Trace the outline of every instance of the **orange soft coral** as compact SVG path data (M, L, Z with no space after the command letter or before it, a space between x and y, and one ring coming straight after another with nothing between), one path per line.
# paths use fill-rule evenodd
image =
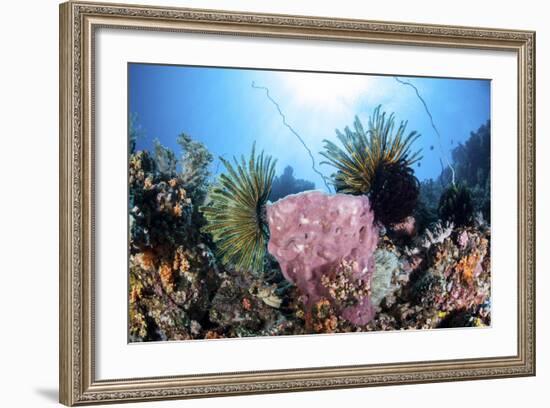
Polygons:
M322 298L317 302L314 305L311 312L311 325L314 332L319 333L333 333L336 331L338 324L338 319L332 306L330 302L326 299Z
M175 285L175 276L174 272L169 263L163 262L159 269L159 274L163 285L167 292L169 293L173 292Z
M175 217L181 217L183 213L183 209L181 205L178 202L173 208L172 210Z
M139 265L142 269L147 270L153 269L155 265L155 255L152 250L146 250L136 255L136 257Z
M181 246L177 248L174 258L173 264L173 268L174 270L178 270L182 273L184 274L190 270L190 264L186 256L185 249Z
M476 251L460 259L456 266L456 270L460 275L463 282L469 285L473 285L473 279L480 267L480 263L482 259L481 254Z

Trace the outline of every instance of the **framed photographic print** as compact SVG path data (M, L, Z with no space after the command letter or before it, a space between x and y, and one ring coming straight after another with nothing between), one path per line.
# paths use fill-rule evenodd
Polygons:
M474 28L82 2L70 2L60 5L60 401L67 405L183 398L535 375L535 94L535 32Z

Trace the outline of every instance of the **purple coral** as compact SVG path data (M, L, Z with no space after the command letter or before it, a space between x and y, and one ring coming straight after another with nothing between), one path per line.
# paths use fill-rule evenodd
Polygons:
M374 216L367 197L341 194L330 195L319 191L310 191L286 197L267 206L267 216L270 233L268 250L278 261L286 279L296 284L306 298L309 307L322 298L331 298L326 278L336 277L343 263L348 264L349 274L348 279L357 286L369 287L374 268L374 254L378 239L378 232L374 224ZM355 324L366 324L375 315L367 291L359 296L352 305L346 304L341 308L341 317Z

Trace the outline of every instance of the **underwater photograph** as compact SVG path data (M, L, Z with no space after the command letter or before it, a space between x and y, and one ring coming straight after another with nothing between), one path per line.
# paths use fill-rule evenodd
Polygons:
M491 80L427 77L130 63L128 73L128 342L140 342L448 328L483 328L491 325Z

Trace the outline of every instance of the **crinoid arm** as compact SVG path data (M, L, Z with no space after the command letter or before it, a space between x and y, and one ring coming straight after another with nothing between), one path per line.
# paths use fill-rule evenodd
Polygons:
M354 120L353 130L346 126L343 133L336 129L337 139L341 142L341 147L329 140L324 140L325 151L320 153L328 160L322 163L332 165L337 170L333 177L333 182L338 192L353 194L367 194L370 190L379 165L394 163L400 163L409 167L421 159L420 151L412 152L412 144L421 136L415 130L406 135L407 121L402 121L395 132L395 116L392 112L388 117L385 112L381 112L380 104L369 118L368 127L366 132L358 116Z
M237 269L259 274L263 271L269 233L265 217L265 206L268 200L275 172L275 162L270 155L264 155L263 150L257 157L254 143L249 161L242 156L240 161L235 158L232 163L227 160L220 158L227 172L220 175L218 181L211 189L209 193L209 204L200 208L207 220L207 224L202 230L211 235L220 257L224 264L233 266Z
M388 115L378 106L369 118L367 131L357 116L352 129L346 127L343 132L336 130L336 134L341 146L329 140L324 140L325 150L320 154L328 160L322 163L332 165L336 170L332 177L336 192L358 195L370 195L374 207L379 209L377 219L385 224L397 222L408 215L415 208L418 191L418 182L411 167L416 162L421 159L419 151L412 152L412 145L421 136L415 131L406 134L407 121L402 121L396 129L394 113ZM406 207L397 201L406 196ZM400 208L395 214L388 214L387 211ZM383 215L380 211L381 207L385 209Z
M333 165L337 170L333 177L333 181L336 191L341 193L356 194L366 194L370 187L370 182L373 176L371 172L373 166L369 166L370 159L369 154L369 141L367 136L358 117L355 117L354 130L352 130L348 127L345 128L343 134L340 130L336 130L337 137L343 148L328 140L324 140L325 147L325 151L320 153L328 160L321 163Z

